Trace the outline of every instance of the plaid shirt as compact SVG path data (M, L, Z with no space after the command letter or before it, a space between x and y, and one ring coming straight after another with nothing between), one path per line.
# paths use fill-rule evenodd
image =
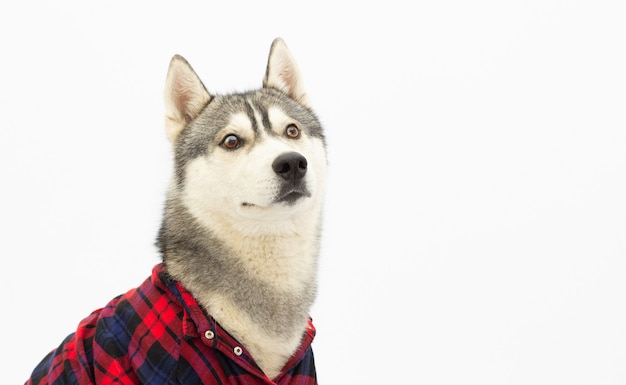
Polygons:
M57 385L74 384L148 384L152 385L169 384L248 384L311 385L317 383L311 344L316 332L310 320L300 347L273 382L260 369L244 347L240 344L214 321L182 286L167 275L161 263L153 268L152 276L140 286L114 299L105 307L94 312L80 323L76 332L68 336L58 348L47 355L35 369L27 384L53 384Z

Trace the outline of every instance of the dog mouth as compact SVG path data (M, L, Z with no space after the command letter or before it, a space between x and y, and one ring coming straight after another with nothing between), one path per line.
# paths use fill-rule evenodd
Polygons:
M266 206L262 206L251 202L243 202L241 205L244 207L268 207L272 205L277 204L285 203L289 206L293 205L298 201L303 198L309 198L313 195L305 188L293 188L280 192L276 198L272 201L270 205Z
M305 189L294 189L283 194L278 197L275 201L275 203L287 203L288 205L292 205L302 198L307 197L311 197L311 194Z

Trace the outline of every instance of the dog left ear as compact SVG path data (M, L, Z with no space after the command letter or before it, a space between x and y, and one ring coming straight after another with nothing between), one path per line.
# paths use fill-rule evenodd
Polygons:
M181 55L175 55L171 60L167 76L164 94L165 110L165 122L166 132L169 139L173 143L187 124L197 117L204 107L209 103L212 98L199 78L187 61Z
M276 38L273 42L270 51L265 77L263 81L263 87L268 88L273 88L278 89L305 106L310 107L308 97L304 89L302 79L297 65L293 57L287 47L284 41L280 38Z

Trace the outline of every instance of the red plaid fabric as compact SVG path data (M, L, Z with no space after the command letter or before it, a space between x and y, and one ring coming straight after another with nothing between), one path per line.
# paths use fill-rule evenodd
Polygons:
M182 286L167 275L162 264L154 266L152 274L142 285L114 299L105 307L94 312L80 323L76 332L68 336L57 349L48 354L35 369L26 385L107 384L129 385L134 384L241 384L313 385L317 383L311 344L315 335L315 329L310 320L299 349L286 365L280 375L272 381L259 368L244 347L240 344L214 321Z

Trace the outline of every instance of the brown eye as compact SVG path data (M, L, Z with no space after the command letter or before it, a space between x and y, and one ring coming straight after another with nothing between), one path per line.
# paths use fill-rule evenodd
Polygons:
M239 147L240 147L241 143L240 139L235 135L231 134L227 136L223 140L222 144L225 148L230 149L235 149Z
M294 124L289 124L286 129L286 135L290 138L295 139L299 137L300 135L300 131L298 127Z

